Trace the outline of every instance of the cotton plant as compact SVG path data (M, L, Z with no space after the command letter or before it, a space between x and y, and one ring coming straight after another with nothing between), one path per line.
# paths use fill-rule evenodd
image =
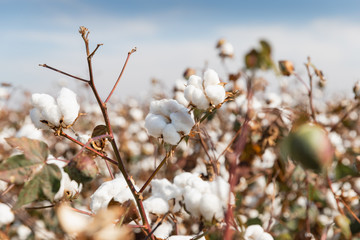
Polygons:
M151 102L149 114L145 117L145 127L148 133L152 136L156 138L162 138L164 142L168 143L172 145L177 145L183 136L188 135L195 123L194 119L192 117L189 113L187 108L180 104L176 100L170 99L164 99Z
M224 86L220 81L218 74L212 69L209 69L205 71L203 78L199 77L200 76L194 75L190 76L188 83L184 91L184 95L187 101L192 105L199 109L203 110L207 110L208 108L216 106L224 102L226 96L226 92Z
M247 227L244 234L244 240L272 240L274 239L269 233L265 232L263 228L259 225L251 225Z
M79 111L80 107L77 101L76 93L67 88L63 87L60 92L56 100L55 98L47 94L43 94L37 93L33 94L31 98L31 103L33 107L30 111L30 116L33 123L38 129L45 129L43 130L54 129L67 128L71 126L75 121L79 115Z

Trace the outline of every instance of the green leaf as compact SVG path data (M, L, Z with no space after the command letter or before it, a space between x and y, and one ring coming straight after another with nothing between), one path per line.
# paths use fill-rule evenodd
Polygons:
M335 176L336 180L349 176L356 177L354 176L358 176L358 171L354 168L351 166L347 166L343 164L340 162L338 162L336 167L335 170Z
M61 176L61 170L54 164L48 164L43 167L40 172L35 175L29 182L25 183L24 188L20 192L18 200L14 208L16 209L24 205L34 201L45 200L53 201L55 195L58 191L60 187Z
M24 152L25 157L30 160L34 162L42 162L46 161L49 153L47 144L41 141L27 138L25 137L21 137L23 138L6 138L7 143L12 146L12 147L17 148Z
M21 184L25 181L30 178L30 175L41 165L45 163L41 162L37 162L31 161L26 158L24 154L20 154L22 155L16 155L9 158L4 161L0 164L0 179L6 181L17 184Z

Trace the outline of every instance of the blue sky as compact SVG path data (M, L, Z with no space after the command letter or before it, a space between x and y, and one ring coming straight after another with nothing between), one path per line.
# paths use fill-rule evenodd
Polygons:
M9 82L17 86L36 92L53 92L58 80L67 80L63 76L39 67L38 63L45 63L83 77L87 77L83 43L77 31L79 26L84 25L90 29L90 38L94 46L98 43L104 43L93 60L96 79L99 83L100 92L106 94L111 87L119 72L128 51L135 46L139 49L130 60L129 65L117 91L118 96L124 96L141 93L147 94L150 78L157 78L165 82L170 86L182 73L186 67L203 67L205 62L221 74L224 73L214 47L218 39L223 37L229 40L235 47L235 58L227 64L232 71L241 67L243 54L252 47L256 47L260 38L266 38L273 46L275 60L288 59L294 61L296 68L302 71L302 64L309 54L318 67L324 70L329 80L328 91L333 92L350 92L354 82L360 79L360 1L283 1L178 1L174 0L140 1L31 0L0 0L0 59L1 69L0 82Z

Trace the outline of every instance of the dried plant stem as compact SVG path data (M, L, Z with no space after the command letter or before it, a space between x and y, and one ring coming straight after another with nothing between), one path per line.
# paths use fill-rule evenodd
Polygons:
M360 222L360 220L356 215L346 203L344 200L340 198L341 201L346 208L349 212L356 220L359 224Z
M174 146L166 155L158 166L147 180L142 187L139 192L139 193L143 193L146 188L162 167L172 155L172 152L175 150L176 146Z
M310 61L310 57L308 57L308 61L305 65L307 70L309 81L310 88L309 91L309 102L311 111L311 115L315 123L316 123L316 114L315 109L313 103L313 80L312 75L310 71L310 67L311 63Z
M339 121L331 127L330 132L335 130L348 116L349 114L357 108L360 107L360 101L356 101L358 102L352 107L348 110L346 112L341 118L340 120L339 118Z
M47 68L60 73L62 74L78 80L88 83L90 81L73 75L72 75L57 69L49 66L46 64L39 64L39 66Z
M70 207L73 211L83 214L90 216L94 216L94 214L89 212L85 211Z
M96 49L90 54L89 47L89 42L88 37L89 33L86 28L81 27L80 30L81 35L84 41L86 50L88 67L90 81L88 83L92 90L100 108L109 134L110 135L109 140L118 163L117 165L119 169L123 175L125 180L135 199L142 221L142 223L152 239L154 238L150 231L151 231L150 225L148 222L142 202L142 196L136 190L134 184L133 184L129 175L126 170L124 163L120 155L119 150L115 141L113 134L113 132L107 110L106 102L102 101L97 91L94 81L92 66L92 62L91 61L94 54L100 45L98 45ZM113 92L117 84L116 83L112 91ZM118 82L121 76L121 74L117 81ZM111 95L111 92L110 94L107 101Z
M339 199L336 194L332 187L332 183L330 178L328 175L326 176L329 187L336 201L337 206L339 211L342 215L346 215L345 214L342 208L341 208Z
M134 48L130 51L129 50L128 55L122 69L120 74L117 80L108 96L104 103L106 104L109 100L117 86L120 80L127 65L129 59L132 53L134 53L136 51L136 47Z

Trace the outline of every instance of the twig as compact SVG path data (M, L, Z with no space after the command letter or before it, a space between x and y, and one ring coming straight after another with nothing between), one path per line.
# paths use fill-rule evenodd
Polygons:
M337 206L339 211L342 215L346 215L345 214L342 208L341 208L339 199L336 194L332 187L332 183L330 178L327 174L326 178L327 176L327 181L330 189L336 201Z
M313 83L312 74L310 73L310 69L309 67L311 63L310 62L310 57L308 57L308 61L305 65L307 70L309 81L310 88L309 91L309 102L311 111L311 115L315 123L316 123L316 114L315 109L313 103L313 86L312 81Z
M134 48L129 52L128 51L128 55L122 69L120 74L117 80L108 96L104 103L106 104L109 100L116 88L120 80L127 65L129 59L132 53L134 53L136 51L136 47Z
M46 64L39 64L39 66L47 68L60 73L62 74L73 78L87 83L90 81L85 79L72 75L57 69L49 66Z
M45 206L33 207L25 207L25 209L29 210L33 210L42 209L55 207L55 205L53 204Z
M351 209L345 202L344 200L340 198L340 199L343 204L347 209L351 215L355 218L358 223L360 223L360 220L356 215Z
M151 235L152 237L152 235L156 230L163 222L165 218L166 218L169 213L168 211L162 218L158 224L156 226L144 240L147 240Z
M143 192L150 183L152 180L162 167L172 155L172 151L177 147L175 146L171 149L172 150L168 152L159 165L154 171L144 184L140 190L139 193L143 193Z
M360 101L357 102L357 103L344 114L340 120L339 118L339 121L331 127L330 132L335 130L347 117L351 112L360 106Z
M93 56L100 46L104 45L102 44L97 44L97 46L93 51L88 57L88 58L92 58Z
M0 196L2 196L9 192L15 185L16 184L12 184L10 185L2 192Z
M94 214L89 212L74 208L70 207L73 211L84 214L90 216L94 216Z

